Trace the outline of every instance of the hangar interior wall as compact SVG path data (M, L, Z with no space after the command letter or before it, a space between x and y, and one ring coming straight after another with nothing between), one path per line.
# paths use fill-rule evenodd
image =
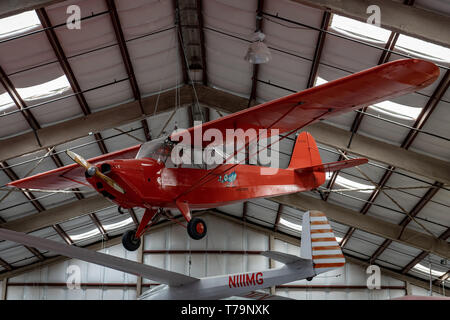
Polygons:
M172 225L147 233L143 242L142 258L145 263L170 270L200 277L265 269L269 268L271 264L268 258L261 256L258 252L270 249L292 254L299 255L300 247L272 237L268 233L211 215L205 215L209 236L199 241L191 240L187 235L186 230L178 225ZM136 286L138 277L75 259L71 259L56 264L43 267L9 279L6 296L7 300L36 299L117 299L121 300L136 299ZM370 290L365 288L368 275L363 267L348 262L345 267L318 276L310 282L303 280L294 282L275 288L275 294L297 299L388 299L405 295L406 291L405 282L381 275L381 290ZM139 261L140 251L128 252L119 244L100 251L135 261ZM72 289L67 288L68 276L74 275L73 270L68 267L79 266L81 287ZM409 294L428 295L427 290L412 286ZM144 278L142 282L142 291L148 290L155 282ZM272 267L282 266L277 262L272 262ZM202 253L194 252L201 249ZM308 284L309 288L301 287ZM217 253L223 250L227 253ZM0 297L4 292L0 291Z

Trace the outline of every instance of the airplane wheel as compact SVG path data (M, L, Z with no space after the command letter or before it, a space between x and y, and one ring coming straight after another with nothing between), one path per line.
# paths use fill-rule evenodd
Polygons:
M313 277L309 277L305 279L308 281L312 281L313 279Z
M187 230L190 237L196 240L202 239L206 234L207 232L207 228L205 223L202 219L194 217L189 222L187 226Z
M125 232L122 237L122 243L125 249L126 249L129 251L133 251L137 250L140 246L141 242L141 239L135 237L136 231L137 230L129 230Z

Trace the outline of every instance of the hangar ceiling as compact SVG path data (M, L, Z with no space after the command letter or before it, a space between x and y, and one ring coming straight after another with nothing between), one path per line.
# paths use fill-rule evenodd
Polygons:
M440 66L441 76L433 85L411 94L306 127L317 139L323 161L337 161L346 157L365 156L371 161L360 169L346 169L329 176L325 185L315 191L279 198L252 200L243 204L217 208L214 213L271 230L281 237L300 237L301 214L304 210L320 208L328 214L347 257L355 262L377 264L397 276L417 281L426 287L430 271L435 285L442 285L449 276L449 268L441 262L449 258L450 156L448 124L450 119L449 67L450 49L441 32L448 35L450 9L438 1L378 1L382 13L395 10L411 21L426 21L430 28L409 22L406 28L386 14L385 29L365 25L346 16L362 20L365 13L356 12L355 6L340 7L328 1L284 1L267 0L251 1L194 0L140 1L95 0L91 1L28 1L29 8L0 3L0 16L17 21L18 27L0 35L0 168L0 221L4 227L80 246L94 246L99 243L115 243L122 232L138 222L142 214L141 210L130 211L130 215L119 215L115 207L85 187L70 193L10 192L3 187L10 181L72 163L63 151L70 148L88 158L148 141L174 129L192 126L195 120L209 120L386 62L407 57L416 57L432 61ZM0 245L0 277L7 277L58 259L50 253L4 241ZM263 31L273 59L265 65L251 65L243 59L255 29ZM80 31L66 29L67 5L80 5L82 15ZM294 138L290 137L280 144L281 165L286 166L291 154ZM9 15L20 12L25 18Z

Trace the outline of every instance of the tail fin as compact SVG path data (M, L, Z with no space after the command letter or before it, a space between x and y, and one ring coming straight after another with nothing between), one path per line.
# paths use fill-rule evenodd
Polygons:
M320 274L345 265L345 258L337 241L329 223L324 213L317 211L309 211L304 213L302 227L301 248L300 257L306 259L312 259L315 273Z
M368 162L368 159L364 158L358 158L334 162L323 164L320 155L317 145L312 135L307 132L302 132L297 138L288 168L289 169L293 169L296 173L301 174L313 173L314 179L316 185L322 185L325 181L325 172L332 172L364 164Z
M307 132L303 132L298 135L296 140L294 148L288 168L291 169L304 168L318 165L322 164L320 154L315 141L311 134Z

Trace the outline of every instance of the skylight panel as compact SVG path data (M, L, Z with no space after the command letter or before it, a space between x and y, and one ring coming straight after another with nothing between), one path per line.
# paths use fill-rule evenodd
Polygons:
M281 217L280 216L279 224L283 225L291 229L296 230L301 232L302 230L302 226L300 224L296 224L286 220Z
M17 91L23 100L29 101L48 98L56 95L61 94L68 90L70 87L67 77L64 75L60 77L42 84L24 88L17 88Z
M345 188L352 189L363 189L361 190L354 190L356 191L364 193L371 193L375 188L374 186L356 182L338 175L336 178L335 183ZM327 180L331 179L332 173L327 172L326 175L326 180Z
M106 225L106 224L103 225L104 229L110 231L108 230L112 230L120 228L128 225L132 223L133 223L133 221L131 217L130 217L126 219L118 222Z
M412 37L401 34L398 38L395 48L406 52L422 58L429 59L441 62L450 63L450 49L442 46L438 45L425 41Z
M77 235L69 235L72 241L77 241L92 237L97 235L101 233L100 232L97 228L94 229Z
M333 14L333 16L330 27L334 30L344 35L361 40L374 42L377 43L386 43L389 38L391 31L377 26L372 24L361 22L357 20Z
M413 269L422 273L424 273L428 275L430 274L430 268L423 265L419 263L413 267ZM439 277L446 273L445 272L432 269L431 270L431 275L438 277Z
M30 101L48 98L61 94L70 89L70 85L66 76L64 75L60 77L42 84L37 85L29 87L21 88L16 88L17 92L24 101ZM14 107L14 103L9 94L6 92L0 95L0 112L6 112L7 109Z
M365 189L358 192L369 193L370 193L376 188L372 185L369 185L356 182L343 177L339 175L338 175L335 181L335 183L344 187L346 188Z
M0 112L6 111L8 109L13 106L14 106L14 103L10 96L6 91L5 93L1 94L0 95Z
M123 220L115 223L107 224L103 224L103 228L107 231L108 231L121 228L130 224L134 222L133 221L131 217L128 218ZM70 238L74 241L78 241L96 236L96 235L100 234L100 231L96 228L94 229L80 234L74 235L70 235Z
M18 14L13 16L0 19L0 39L11 37L33 30L41 25L40 21L34 10Z
M380 113L395 117L396 118L406 120L416 120L420 114L422 110L422 108L413 107L396 103L391 101L384 101L371 106L368 108Z
M328 81L318 76L317 75L314 86L318 86L328 82Z

